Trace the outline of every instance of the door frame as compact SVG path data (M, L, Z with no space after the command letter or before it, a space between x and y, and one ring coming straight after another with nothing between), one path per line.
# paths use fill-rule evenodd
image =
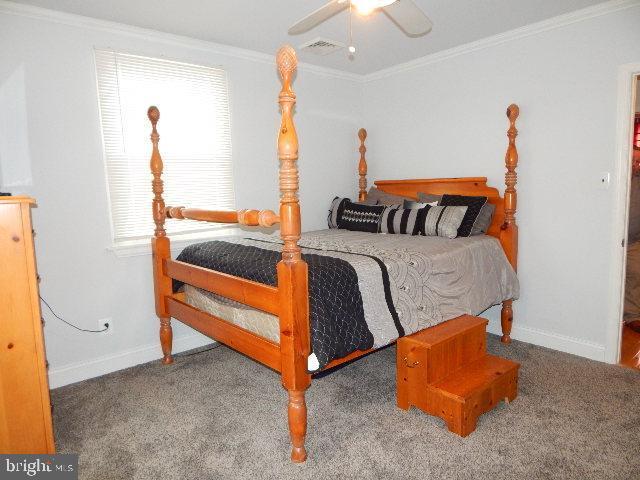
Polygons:
M629 206L632 150L630 141L635 113L636 87L640 73L640 63L633 63L620 66L618 76L618 92L616 134L616 179L614 195L613 230L613 240L611 290L610 295L612 307L606 329L605 358L606 362L615 364L619 362L624 309L627 238L629 214Z

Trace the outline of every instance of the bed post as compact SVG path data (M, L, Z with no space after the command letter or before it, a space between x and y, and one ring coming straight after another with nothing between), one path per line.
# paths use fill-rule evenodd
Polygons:
M152 126L151 140L152 144L152 153L150 166L153 177L152 186L154 197L152 203L153 215L155 226L154 235L152 239L153 269L156 313L160 320L160 330L159 334L163 356L162 362L169 365L174 361L171 354L172 346L172 334L171 319L167 309L165 298L172 293L172 280L164 274L163 261L170 258L170 242L164 227L166 217L164 200L162 196L163 192L163 182L161 178L163 167L163 163L158 148L159 136L156 127L160 114L156 106L150 106L147 113Z
M307 412L305 400L305 391L311 383L311 378L307 371L307 360L309 353L309 317L307 264L301 259L301 250L297 243L301 234L300 208L298 198L298 141L292 115L296 97L291 87L291 81L297 66L297 60L295 52L291 46L283 46L277 53L277 65L282 81L282 89L279 95L282 119L278 137L281 236L284 242L281 261L277 265L278 287L280 298L280 338L282 383L288 394L288 422L292 446L291 459L297 463L305 461L307 454L304 446L307 424Z
M367 172L367 164L365 154L366 152L365 141L367 137L367 133L366 129L362 128L358 131L358 136L360 140L360 148L359 146L360 157L358 169L359 173L359 201L361 202L365 200L367 195L367 182L366 178Z
M519 107L515 104L511 104L507 110L507 116L510 122L510 126L507 132L509 143L505 158L506 173L505 176L505 183L506 187L504 197L504 222L501 228L500 239L508 259L515 271L517 269L518 229L515 216L517 205L517 193L515 188L517 181L517 175L516 170L518 163L518 154L516 144L516 139L518 132L515 123L519 115ZM512 306L513 300L507 300L502 303L501 318L502 336L501 341L507 344L511 342L510 336L513 319L513 311Z

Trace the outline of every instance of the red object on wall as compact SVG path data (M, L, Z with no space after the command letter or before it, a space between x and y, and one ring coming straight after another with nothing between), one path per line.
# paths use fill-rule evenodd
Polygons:
M632 141L633 145L632 172L636 176L640 176L640 112L635 114L634 123L634 132Z

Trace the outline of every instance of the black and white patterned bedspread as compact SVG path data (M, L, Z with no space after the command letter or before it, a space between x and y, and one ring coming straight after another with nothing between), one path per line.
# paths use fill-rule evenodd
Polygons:
M357 350L365 350L373 347L374 341L373 335L367 326L362 298L360 291L356 269L347 261L337 257L307 253L301 254L309 269L309 318L311 329L311 349L318 360L320 369L332 360L343 357ZM233 243L226 241L214 241L201 243L185 248L176 260L273 286L277 286L276 264L280 261L281 255L280 250L271 250L267 248L274 243L252 239L238 239ZM380 290L378 294L389 299L387 307L391 316L397 316L391 298L389 287L389 277L382 261L374 259L380 269L379 276L382 280L377 286L370 286ZM402 327L398 321L397 337L403 335ZM174 280L174 291L181 287L182 283Z
M331 361L355 351L381 347L406 334L410 334L466 313L476 314L504 300L517 298L519 293L518 281L497 240L483 235L452 240L438 237L415 237L407 235L386 235L333 229L306 233L299 243L302 248L302 256L309 268L309 296L312 358L316 356L319 370ZM279 238L258 234L247 237L233 237L192 245L184 249L177 260L273 286L277 285L276 264L280 260L282 244ZM174 290L181 288L181 283L174 280Z

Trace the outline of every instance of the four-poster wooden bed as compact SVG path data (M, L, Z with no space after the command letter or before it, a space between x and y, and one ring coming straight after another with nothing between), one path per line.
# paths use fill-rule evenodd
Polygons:
M158 148L159 136L156 126L160 116L157 107L150 107L147 113L152 125L152 155L150 164L153 177L153 214L155 229L152 241L156 312L160 320L160 338L164 364L172 363L172 317L248 356L280 373L283 385L288 393L288 418L292 449L291 458L295 463L306 460L305 440L307 420L305 393L311 382L311 374L307 371L310 346L308 267L302 257L298 242L301 237L300 207L298 197L298 140L292 116L296 98L291 83L297 64L295 51L286 45L277 53L277 67L282 80L279 102L282 116L277 142L279 165L280 213L269 210L216 211L166 206L163 198L162 161ZM268 227L279 223L283 243L281 259L277 265L277 286L268 285L171 259L169 239L163 226L167 218ZM487 186L485 177L375 181L377 188L385 192L416 198L418 192L487 196L496 209L488 234L498 238L508 260L515 270L517 253L516 196L516 169L518 158L515 142L518 107L512 104L506 112L511 125L508 131L509 144L506 156L506 190L503 198L495 188ZM186 303L183 293L173 293L172 278L279 317L280 340L278 344ZM366 131L362 128L358 133L360 141L359 182L359 200L365 200L367 193L365 146ZM509 344L512 319L512 300L505 300L502 309L502 341ZM331 368L366 354L372 350L354 352L330 363L323 368Z

